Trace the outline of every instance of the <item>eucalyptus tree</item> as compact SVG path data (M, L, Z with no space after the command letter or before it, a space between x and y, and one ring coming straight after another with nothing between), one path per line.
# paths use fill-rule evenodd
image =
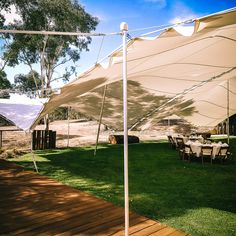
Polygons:
M41 90L41 82L39 74L35 71L32 71L27 74L17 74L14 78L14 86L13 86L15 90L21 93L23 93L30 97L34 97L37 96L37 92L40 88Z
M8 98L10 97L9 92L8 90L12 88L12 86L10 82L7 78L7 77L6 73L2 70L0 70L0 98Z
M64 36L60 35L56 36L46 35L18 34L6 34L4 37L4 49L3 58L9 67L13 67L20 64L24 64L29 68L31 73L29 77L34 79L35 88L41 87L40 97L44 97L48 95L52 82L61 80L68 81L70 77L75 71L75 62L79 60L81 51L89 51L88 46L91 41L91 37ZM99 20L85 11L84 7L79 4L77 0L1 0L0 5L1 9L10 10L11 5L14 5L19 18L12 23L3 26L4 28L17 30L71 32L83 32L88 33L95 30ZM36 77L37 73L33 73L37 68L40 80L40 84ZM0 24L4 24L4 15L1 16ZM59 76L56 72L60 71Z
M11 83L10 82L7 78L7 76L5 72L4 71L0 71L0 89L11 89L12 87Z

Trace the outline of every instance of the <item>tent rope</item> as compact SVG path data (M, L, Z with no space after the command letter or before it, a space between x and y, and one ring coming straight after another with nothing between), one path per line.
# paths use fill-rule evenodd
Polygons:
M105 36L103 36L102 39L99 49L98 53L95 64L97 64L98 63L101 51L101 49L102 49Z
M98 129L97 133L96 142L94 153L94 157L95 156L97 152L98 140L99 142L100 129L102 121L103 114L105 101L107 88L107 85L105 85L104 88L102 102L101 110L100 111L99 122Z
M100 112L99 121L97 133L96 139L96 143L94 152L94 156L95 156L97 152L97 148L99 139L100 131L102 120L104 108L105 101L106 95L107 86L109 85L105 85L104 88L102 100L102 104ZM105 36L103 36L100 46L95 65L97 64L99 59L100 55L104 40Z

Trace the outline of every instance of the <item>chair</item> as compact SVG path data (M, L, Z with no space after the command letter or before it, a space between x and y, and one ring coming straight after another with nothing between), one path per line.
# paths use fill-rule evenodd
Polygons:
M184 149L184 139L180 137L176 137L176 148L179 149Z
M212 161L213 155L212 157L213 150L213 146L202 146L201 149L200 158L201 156L202 163L203 165L203 161L204 157L210 158L211 159L211 163L212 165Z
M188 139L192 142L194 142L198 139L196 138L191 138L193 137L190 138Z
M180 152L182 156L182 160L184 160L186 158L190 161L191 161L191 157L195 156L194 155L194 154L190 145L189 144L185 144L184 146L184 150L183 148Z
M215 157L221 160L222 161L229 159L231 156L231 152L229 151L229 147L227 146L221 146L218 153L217 153Z
M182 154L184 151L184 142L183 138L179 137L176 137L176 150L180 151L179 152L180 159L182 159Z
M175 143L173 138L171 137L173 136L168 135L168 137L167 135L170 146L172 149L176 149L176 143Z

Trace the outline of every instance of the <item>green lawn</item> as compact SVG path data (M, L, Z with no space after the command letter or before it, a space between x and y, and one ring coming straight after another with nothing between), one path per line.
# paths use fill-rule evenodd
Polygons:
M129 180L130 202L130 209L148 217L155 219L193 235L199 235L224 236L236 235L236 166L235 161L223 164L216 163L211 166L209 162L202 166L200 162L184 162L180 160L176 151L169 148L168 144L164 142L159 143L144 143L129 145ZM69 185L122 206L124 201L123 192L123 145L103 145L98 148L97 156L93 157L93 149L92 147L45 151L38 151L36 156L40 173L49 176ZM33 168L31 156L29 154L13 160L29 168ZM232 152L236 154L236 139L231 139Z

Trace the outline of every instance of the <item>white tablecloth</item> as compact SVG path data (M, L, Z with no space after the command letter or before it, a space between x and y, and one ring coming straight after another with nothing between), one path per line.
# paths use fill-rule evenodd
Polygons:
M213 146L213 150L212 155L213 159L215 158L216 154L218 154L219 151L221 147L228 147L228 144L224 143L222 144L221 142L217 143L205 144L203 144L197 141L196 142L188 141L186 144L190 145L193 152L194 153L195 153L197 157L199 157L201 152L201 147L204 146Z

